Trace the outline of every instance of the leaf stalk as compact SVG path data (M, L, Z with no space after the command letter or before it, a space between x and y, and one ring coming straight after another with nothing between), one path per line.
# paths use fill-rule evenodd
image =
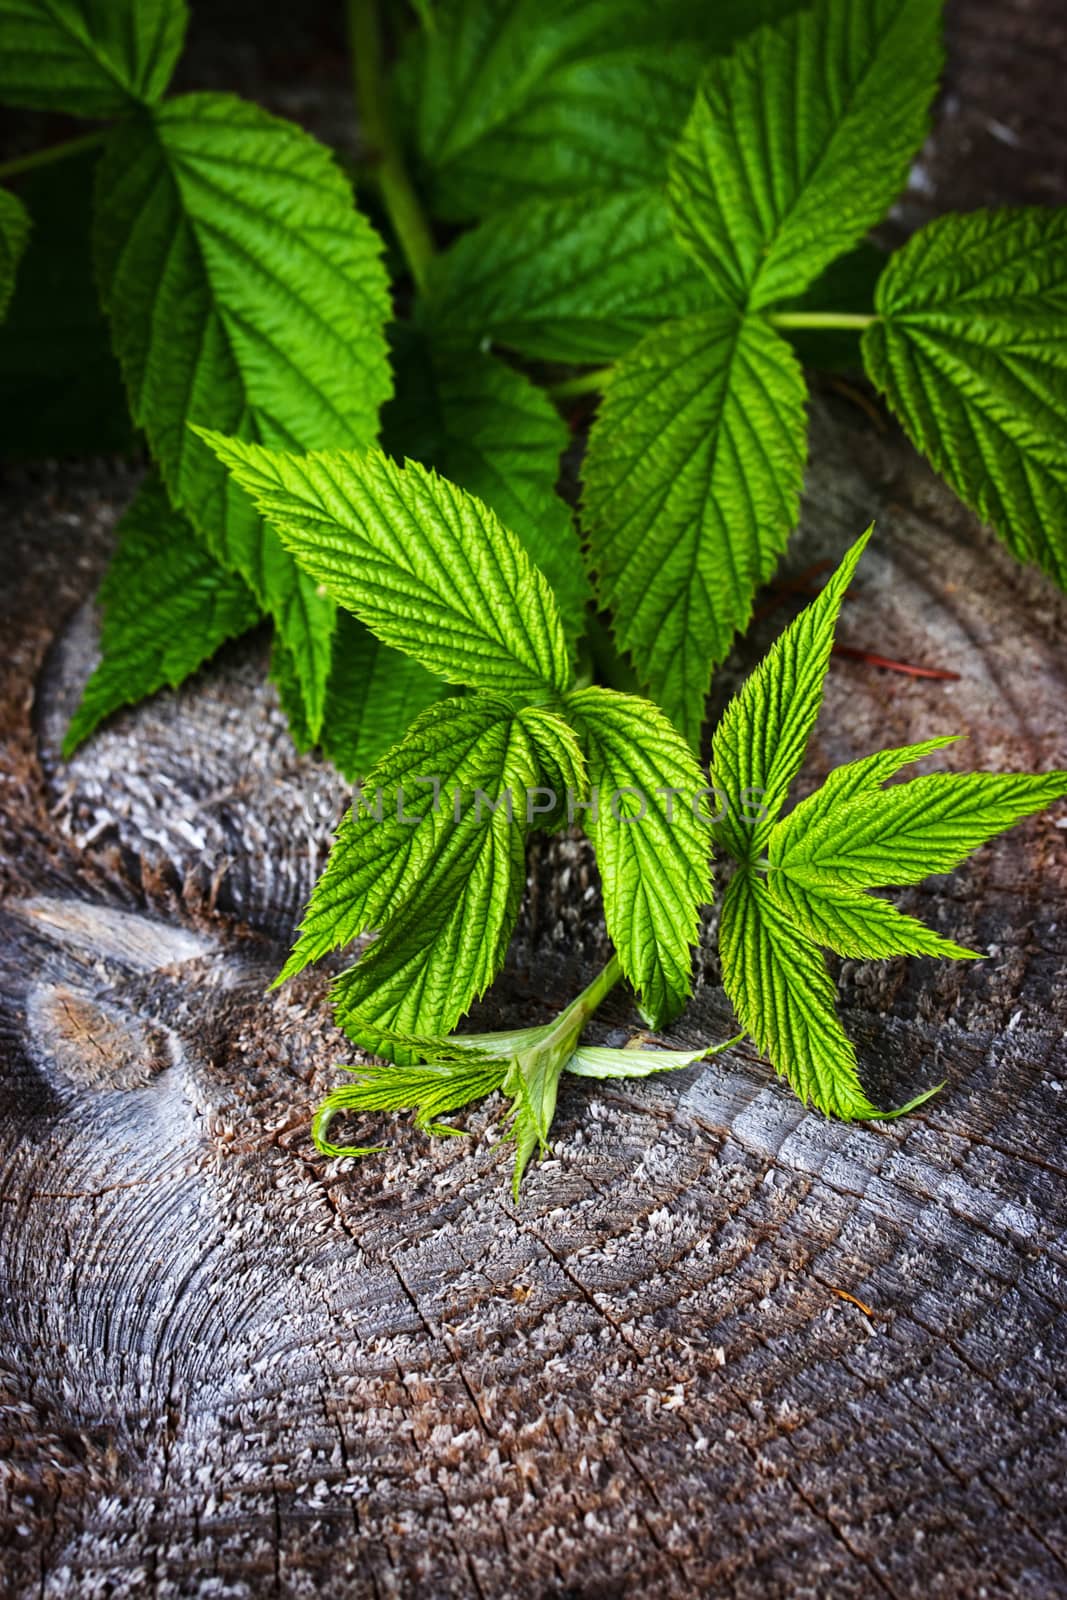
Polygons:
M772 326L779 329L844 329L863 330L881 318L875 313L849 313L828 311L824 312L785 312L768 314L766 321Z
M96 131L0 163L0 182L19 175L60 161L102 145L106 136L105 131Z
M561 1012L552 1031L561 1037L574 1029L576 1037L589 1019L623 976L621 964L615 953L601 971L581 993Z
M371 150L378 187L395 234L418 291L424 291L434 251L432 232L406 169L389 114L381 30L376 0L348 0L347 13L355 92L362 121L362 131Z
M608 366L589 371L572 378L548 386L547 392L554 401L563 401L590 393L600 393L613 368Z

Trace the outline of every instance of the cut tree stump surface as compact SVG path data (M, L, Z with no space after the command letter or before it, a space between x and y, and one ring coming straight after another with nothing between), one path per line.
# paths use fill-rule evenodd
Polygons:
M94 587L137 474L102 463L27 469L11 476L3 507L3 802L0 991L5 1110L0 1124L2 1569L13 1596L472 1596L599 1600L627 1596L1045 1596L1067 1594L1064 1223L1067 1110L1067 840L1063 808L1021 826L956 873L898 897L945 935L991 952L977 965L915 961L840 965L841 1008L874 1098L891 1105L944 1078L944 1093L903 1122L843 1127L808 1113L747 1046L685 1073L633 1084L563 1083L552 1158L532 1167L516 1206L493 1103L471 1113L467 1140L428 1141L401 1118L369 1122L389 1151L359 1165L316 1156L309 1116L352 1052L331 1024L321 970L265 996L346 799L336 774L293 751L266 674L265 636L234 644L185 688L117 717L68 765L58 743L95 652ZM960 673L958 683L909 678L835 658L803 783L868 750L963 730L940 766L1036 770L1067 764L1067 601L982 531L897 435L826 385L813 403L809 491L788 571L837 556L873 515L879 528L843 611L845 644ZM1066 20L1059 2L974 3L950 10L950 85L903 219L980 201L1064 201ZM535 1021L572 996L606 954L593 859L579 840L541 845L507 970L479 1018ZM668 1042L717 1041L733 1031L708 921L692 1003ZM799 603L782 596L716 686L719 706ZM603 1037L622 1040L637 1019L618 993L597 1018Z

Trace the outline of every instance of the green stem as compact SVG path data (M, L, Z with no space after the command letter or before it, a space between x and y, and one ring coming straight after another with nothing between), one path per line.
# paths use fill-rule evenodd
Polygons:
M583 1023L588 1020L623 976L621 965L617 954L613 954L609 961L597 976L567 1008L564 1014L581 1015Z
M613 954L612 958L592 981L556 1018L549 1033L538 1048L543 1052L558 1048L560 1052L558 1070L561 1071L564 1063L575 1047L586 1024L610 991L623 978L622 969L617 955Z
M579 375L573 378L548 386L547 392L553 400L565 400L593 392L601 392L608 377L612 371L612 367L603 367Z
M826 312L783 312L770 314L766 320L773 326L780 329L801 329L808 328L831 329L865 329L880 318L874 314Z
M417 289L423 291L434 252L432 233L408 175L389 119L381 34L376 0L348 0L347 9L349 38L355 89L364 132L375 162L376 177L385 207Z
M0 164L0 180L8 179L67 158L102 144L106 136L105 132L97 131L10 160Z

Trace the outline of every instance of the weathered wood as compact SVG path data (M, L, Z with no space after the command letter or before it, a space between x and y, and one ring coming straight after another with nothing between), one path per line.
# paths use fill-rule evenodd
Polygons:
M118 468L65 466L16 476L4 512L3 792L0 993L5 1112L0 1129L0 1349L3 1570L13 1594L564 1596L1046 1596L1067 1592L1063 1426L1067 947L1063 815L1028 822L953 876L899 897L947 935L992 951L984 964L844 964L841 1001L873 1094L888 1104L945 1077L945 1093L904 1123L846 1128L807 1114L747 1048L661 1082L563 1086L553 1159L532 1170L516 1208L489 1106L468 1117L471 1139L430 1142L392 1118L374 1122L390 1151L357 1167L316 1157L308 1117L350 1051L331 1026L320 973L264 996L345 797L333 773L294 754L264 675L265 640L232 646L187 688L117 718L68 766L57 755L61 730L93 653L92 585L134 478ZM850 644L959 671L958 684L909 679L836 660L805 781L866 750L962 728L970 737L944 764L1039 770L1067 758L1067 602L983 533L895 434L828 389L813 406L812 473L792 569L837 552L875 514L880 530L845 608L841 636ZM1038 48L1063 21L1055 2L956 6L952 63L961 105L942 118L927 164L940 186L978 167L954 131L1044 100L1061 137L1063 59ZM534 861L520 935L486 1016L533 1020L574 991L604 954L595 876L585 847L563 840ZM686 1044L733 1031L709 937L700 955L698 994L671 1038ZM766 618L717 688L720 702L790 613L788 603ZM1031 198L1032 156L1015 153L987 198ZM635 1023L621 995L602 1014L607 1033ZM1027 79L1004 92L1002 62L1026 62Z

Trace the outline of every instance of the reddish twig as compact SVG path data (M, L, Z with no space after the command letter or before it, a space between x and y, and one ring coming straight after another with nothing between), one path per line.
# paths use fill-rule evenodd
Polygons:
M920 678L949 681L959 681L961 674L949 670L916 665L899 661L862 649L842 644L835 644L832 651L833 655L867 664L882 669Z

